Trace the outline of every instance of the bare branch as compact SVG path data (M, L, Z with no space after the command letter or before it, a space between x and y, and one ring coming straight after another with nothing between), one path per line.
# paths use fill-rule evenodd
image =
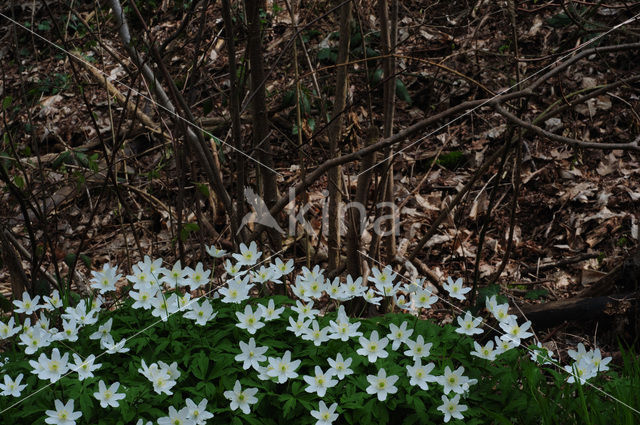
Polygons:
M547 137L549 139L574 146L590 149L613 150L623 150L640 151L640 147L636 141L628 143L602 143L586 142L571 138L555 134L530 123L520 119L506 110L499 104L494 105L496 111L513 123L518 125L541 136Z

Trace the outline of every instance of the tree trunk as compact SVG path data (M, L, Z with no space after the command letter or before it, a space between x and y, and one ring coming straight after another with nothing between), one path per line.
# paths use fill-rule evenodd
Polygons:
M362 206L366 209L367 199L372 172L371 168L374 163L374 154L372 153L365 156L362 160L360 166L360 174L358 178L356 189L355 203L356 207L352 207L345 211L349 218L348 222L347 243L347 271L354 279L363 274L360 252L362 234L364 229L363 222L367 219L366 210L363 215L357 206ZM374 126L368 129L365 141L366 146L375 143L378 131Z
M270 141L267 140L269 128L266 103L264 62L261 35L260 2L255 0L246 0L245 5L248 24L248 46L250 66L252 101L253 133L254 148L261 163L259 167L259 175L262 183L261 194L266 205L269 209L274 205L278 197L276 181L276 176L273 170L273 160ZM281 244L281 237L276 229L270 228L269 233L273 248L279 251Z
M384 123L383 134L384 138L392 136L395 105L395 59L393 55L396 46L397 12L398 4L397 0L392 0L392 11L391 20L389 17L387 0L379 0L382 45L384 54L383 65L384 76L385 80L383 90ZM393 204L394 198L393 150L389 147L385 152L386 159L382 181L386 183L382 189L384 195L383 199L389 205ZM386 239L386 261L389 265L396 256L396 249L394 208L385 206L386 214L392 217L387 229L389 233Z
M245 151L242 142L239 91L236 72L235 49L235 45L233 25L229 0L222 0L222 11L225 29L229 69L230 90L229 99L230 112L232 124L232 135L233 145L238 149L235 153L236 177L236 207L235 216L231 216L231 220L235 222L235 228L239 228L240 224L245 212L244 201L244 189L246 182L246 161L244 157L240 152ZM243 234L240 234L240 240L244 241Z
M347 2L340 9L340 34L335 94L331 124L329 128L330 154L332 158L340 156L340 141L342 137L343 123L343 113L345 108L348 83L348 69L346 63L349 57L350 43L351 2ZM328 228L328 271L334 271L340 266L340 251L341 246L339 209L342 198L341 167L337 166L331 169L328 174L329 205L328 212L329 217Z

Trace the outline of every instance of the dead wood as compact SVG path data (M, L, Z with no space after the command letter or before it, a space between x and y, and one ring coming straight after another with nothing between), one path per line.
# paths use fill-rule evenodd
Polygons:
M640 248L611 271L596 282L579 293L576 297L540 304L523 307L521 315L532 322L535 329L546 329L565 322L578 321L583 324L589 321L604 321L610 324L616 323L631 326L627 331L628 335L621 335L625 326L614 326L610 329L615 335L611 336L623 338L636 338L638 334L638 324L640 320Z

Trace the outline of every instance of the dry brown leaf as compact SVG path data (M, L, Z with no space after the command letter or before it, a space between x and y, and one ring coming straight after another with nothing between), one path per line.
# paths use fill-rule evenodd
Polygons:
M489 203L488 198L487 191L482 190L474 200L469 214L469 218L473 220L477 219L478 216L486 211Z
M565 288L573 284L571 277L567 274L563 272L558 272L554 277L555 287L560 288Z
M531 37L535 37L535 36L539 31L542 27L543 23L543 19L540 15L536 15L532 24L529 30L526 35L526 36Z
M610 174L614 172L615 170L614 166L610 163L605 163L603 160L598 166L596 170L599 175L601 176L605 176Z
M437 235L439 234L432 236L429 240L425 245L425 247L430 248L432 247L449 241L452 240L452 237L448 235Z
M437 205L431 202L432 197L428 196L429 197L424 197L416 192L415 197L415 199L418 205L424 209L426 211L439 211L440 207Z
M584 287L598 281L604 276L608 274L597 270L582 269L580 275L580 282Z
M640 200L640 192L635 192L630 188L626 187L623 189L625 189L633 201L637 201Z

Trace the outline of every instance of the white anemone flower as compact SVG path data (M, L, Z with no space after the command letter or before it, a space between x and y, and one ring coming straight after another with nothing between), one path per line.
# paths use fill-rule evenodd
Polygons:
M327 407L324 401L320 400L318 410L311 410L311 414L317 421L315 425L330 425L337 419L339 415L335 412L337 408L338 404L336 403L331 404L331 406Z
M63 404L62 401L57 399L54 403L55 405L55 410L48 410L45 412L48 417L44 419L47 424L58 425L75 425L77 420L82 416L82 412L79 411L77 412L74 411L74 400L70 399L66 404Z
M468 409L468 406L459 404L460 398L460 393L450 399L446 395L442 395L443 405L436 408L444 414L444 422L447 423L451 418L460 419L460 420L464 419L462 413Z
M250 405L257 403L258 400L255 396L258 391L258 388L247 388L243 390L239 380L236 380L233 390L227 391L224 392L224 397L231 401L230 406L231 410L235 410L239 408L244 414L250 414Z
M367 394L375 394L380 402L386 400L388 394L392 394L396 393L398 389L394 384L400 378L396 375L391 375L387 376L384 368L382 368L378 371L378 375L368 375L367 379L370 385L366 389Z
M365 357L367 357L370 363L375 363L378 358L384 358L388 357L388 352L384 349L388 344L389 340L385 337L379 339L378 332L374 330L371 334L369 339L362 337L359 338L359 342L362 346L357 351L357 353Z

